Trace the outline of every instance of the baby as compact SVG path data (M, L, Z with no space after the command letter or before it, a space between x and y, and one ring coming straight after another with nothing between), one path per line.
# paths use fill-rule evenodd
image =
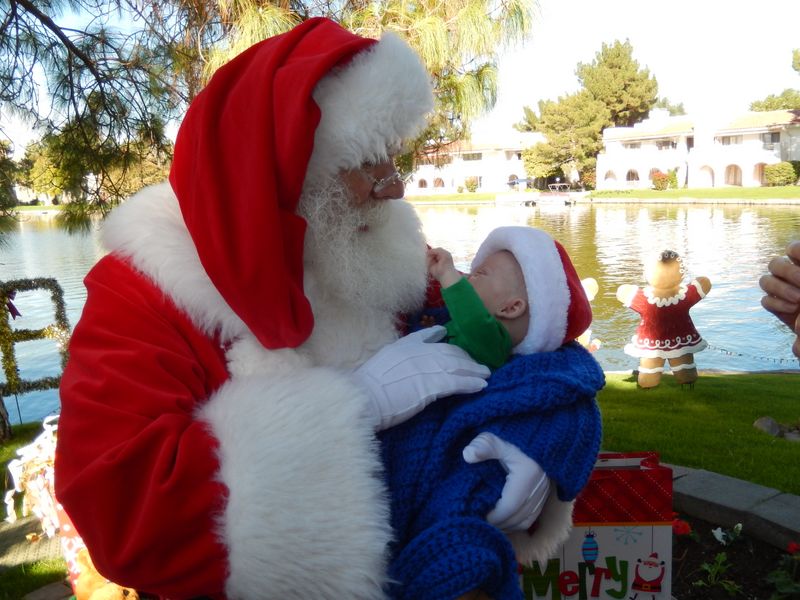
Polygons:
M441 248L428 250L428 272L441 284L441 295L451 319L445 323L449 341L465 350L477 361L495 370L504 364L512 353L521 354L554 350L562 345L579 337L591 322L591 310L585 290L564 248L543 231L529 227L501 227L492 231L479 248L473 261L471 274L465 276L455 269L451 253ZM535 322L531 323L532 315L536 316Z
M448 334L448 340L468 352L472 358L494 370L505 364L513 347L521 343L525 336L530 319L525 282L521 268L513 253L507 250L501 250L491 253L466 277L456 270L451 253L444 249L436 248L428 251L428 272L440 283L442 296L449 312L451 320L445 324Z
M379 433L391 506L395 540L391 553L389 575L396 584L388 590L391 598L407 600L446 600L479 588L493 598L522 599L517 574L517 562L544 561L568 535L573 501L588 479L600 448L601 422L595 396L604 383L603 372L587 350L574 341L591 323L591 310L583 286L564 248L546 233L531 227L503 227L493 230L479 248L467 278L455 271L450 254L437 248L429 253L429 271L440 283L446 310L440 305L413 317L410 324L430 324L438 319L448 330L450 340L494 370L482 393L437 400L414 418ZM507 475L498 460L470 461L463 451L477 435L486 433L514 446L543 468L549 490L534 529L507 534L487 523L487 515L498 502Z

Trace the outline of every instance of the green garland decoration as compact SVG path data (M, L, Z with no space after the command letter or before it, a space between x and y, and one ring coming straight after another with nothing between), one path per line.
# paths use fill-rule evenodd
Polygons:
M55 278L30 278L0 282L0 351L2 355L2 365L6 379L6 383L0 383L0 397L40 390L54 389L60 385L61 376L49 376L34 380L20 379L14 344L22 342L43 339L54 339L57 343L61 356L61 367L65 366L68 356L67 348L70 335L70 326L66 313L63 291ZM6 305L17 291L49 290L54 308L54 323L40 329L14 329L11 325L11 314Z

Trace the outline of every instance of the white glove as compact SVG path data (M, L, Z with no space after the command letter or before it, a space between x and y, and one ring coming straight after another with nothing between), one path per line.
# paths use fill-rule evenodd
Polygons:
M401 423L415 415L436 399L453 395L478 392L487 385L485 379L489 377L491 370L471 359L465 351L458 347L447 343L436 343L446 335L446 329L441 326L435 326L408 335L384 347L354 372L355 377L367 391L369 396L368 409L376 430L382 430Z
M483 432L473 439L464 449L462 453L464 460L471 464L497 458L508 474L500 498L495 506L486 517L489 523L504 531L523 531L528 529L538 517L550 492L550 481L538 463L526 455L517 447L488 432Z

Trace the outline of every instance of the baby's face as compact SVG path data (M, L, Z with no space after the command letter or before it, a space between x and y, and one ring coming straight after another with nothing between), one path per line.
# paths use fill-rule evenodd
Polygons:
M524 279L519 265L511 252L503 250L491 254L480 264L473 271L468 278L490 314L498 316L500 310L512 299L519 296L526 297Z

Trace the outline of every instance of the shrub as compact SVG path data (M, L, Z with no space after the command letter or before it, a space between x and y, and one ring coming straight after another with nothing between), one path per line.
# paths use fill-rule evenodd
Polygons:
M656 171L652 177L652 181L654 189L661 191L666 190L669 184L670 176L660 171Z
M462 186L458 186L457 189L457 193L461 194L462 193L464 192L464 187Z
M795 173L795 183L796 185L800 185L800 161L789 161L792 166L793 166Z
M465 178L464 184L467 190L472 193L478 189L478 185L479 181L477 177L473 176Z
M794 184L797 178L794 168L790 162L784 161L779 163L765 166L764 173L767 185L772 186L782 186Z
M586 190L594 190L596 187L596 173L593 169L585 172L581 176L581 182L583 186Z
M669 189L678 189L677 168L675 168L668 171L668 185Z

